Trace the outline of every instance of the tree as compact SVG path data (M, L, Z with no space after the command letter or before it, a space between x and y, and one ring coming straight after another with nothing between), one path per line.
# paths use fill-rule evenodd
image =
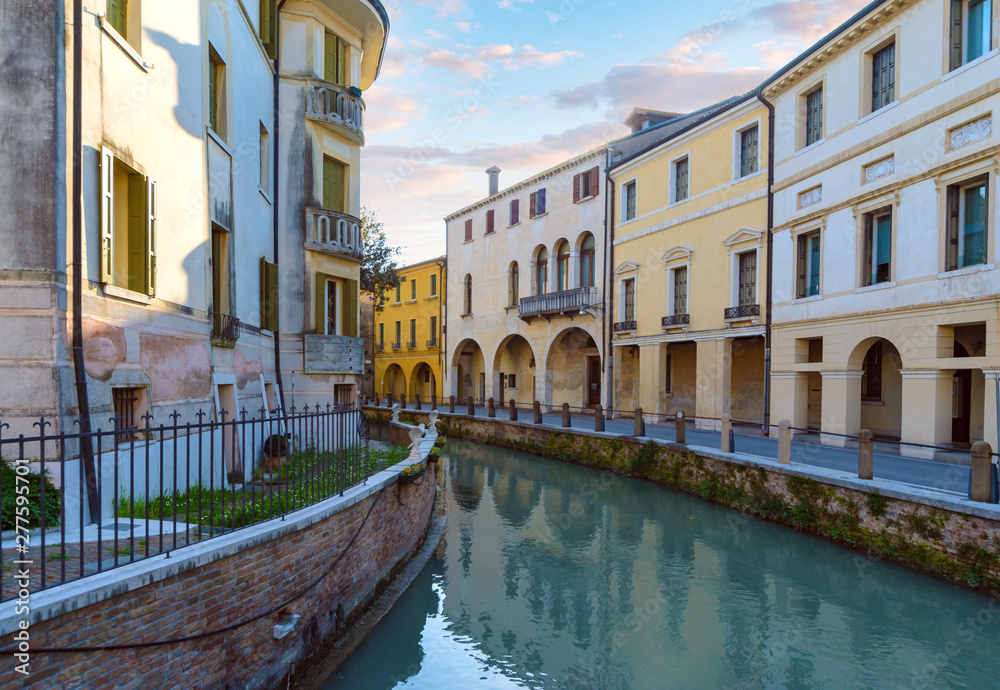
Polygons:
M390 246L381 222L377 220L374 211L362 205L362 236L364 247L363 261L361 266L360 287L361 291L372 295L375 313L383 312L386 292L399 286L400 282L395 258L400 252L400 247Z

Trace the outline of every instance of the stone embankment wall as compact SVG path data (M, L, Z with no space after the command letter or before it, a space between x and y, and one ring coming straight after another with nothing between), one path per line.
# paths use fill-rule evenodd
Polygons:
M23 678L14 671L16 660L7 653L0 664L4 687L131 688L188 687L211 688L263 688L283 685L294 665L306 659L312 650L340 636L419 548L431 518L436 492L436 465L431 463L420 482L401 486L397 476L405 463L369 479L369 484L284 518L172 552L169 559L157 557L33 596L32 605L48 602L48 619L30 624L30 676ZM201 635L265 615L229 631L188 641L137 648L61 653L43 652L41 648L129 645ZM284 613L301 616L291 632L276 640L273 629ZM2 646L14 646L10 623L4 616ZM327 576L320 578L346 548L346 555ZM302 597L281 606L318 580ZM51 602L54 595L62 596L61 602Z
M825 537L873 557L899 563L958 583L1000 594L1000 506L972 502L891 482L859 480L834 471L800 465L782 465L768 459L644 439L492 419L444 414L439 421L438 431L446 436L518 450L651 481L784 525ZM385 412L370 408L366 411L377 416Z

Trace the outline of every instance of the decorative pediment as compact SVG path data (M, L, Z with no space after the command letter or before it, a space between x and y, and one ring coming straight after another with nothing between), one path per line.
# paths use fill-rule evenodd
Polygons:
M637 272L639 265L638 263L630 260L627 260L619 265L614 271L615 275L620 275Z
M737 245L749 242L754 242L761 245L764 232L761 230L746 227L741 229L732 235L723 242L724 246L731 248Z
M693 252L693 248L683 245L671 249L665 254L663 256L661 260L666 264L672 261L683 260L689 260Z

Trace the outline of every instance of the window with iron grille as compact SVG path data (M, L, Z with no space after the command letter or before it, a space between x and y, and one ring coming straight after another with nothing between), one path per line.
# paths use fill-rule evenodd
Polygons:
M677 202L687 199L689 195L689 159L685 157L673 163L674 179L674 201Z
M637 210L637 189L636 182L634 181L624 185L624 206L623 221L628 221L636 218Z
M635 279L631 278L624 281L623 285L624 297L624 321L635 321Z
M515 261L511 266L510 270L509 285L509 291L508 306L517 306L519 301L519 269L518 265Z
M673 270L673 310L672 315L682 315L688 313L687 299L688 297L688 272L687 267L682 267Z
M744 252L738 255L738 306L751 306L757 304L756 278L757 276L757 251Z
M115 419L116 445L133 441L137 436L141 421L140 419L143 397L145 390L141 387L123 387L119 388L112 388L112 395Z
M744 177L758 172L759 152L759 128L755 126L747 130L741 132L740 177Z
M823 88L821 86L807 95L805 100L806 116L806 146L813 144L823 138Z
M872 345L864 358L862 381L861 385L862 391L862 401L877 402L882 400L882 374L883 342L879 341Z
M872 54L872 91L871 112L874 112L895 101L895 44L891 43L885 47Z
M467 274L465 278L464 287L464 310L463 314L467 315L472 313L472 279L471 274Z

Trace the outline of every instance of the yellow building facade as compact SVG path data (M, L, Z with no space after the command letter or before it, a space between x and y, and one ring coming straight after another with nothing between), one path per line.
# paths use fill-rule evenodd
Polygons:
M616 193L613 208L613 395L614 408L628 411L640 406L650 420L681 412L701 418L700 426L715 426L723 413L737 419L760 420L764 418L765 356L768 112L751 93L656 126L663 131L658 142L648 143L656 129L645 130L612 145L615 151L610 175ZM635 150L628 139L646 137L646 147Z
M446 277L445 256L398 269L400 280L399 287L386 293L384 311L375 314L374 335L375 344L374 373L375 394L383 399L390 393L397 401L402 394L411 403L418 396L426 403L433 396L442 397L442 389L443 325L446 314L445 283Z

